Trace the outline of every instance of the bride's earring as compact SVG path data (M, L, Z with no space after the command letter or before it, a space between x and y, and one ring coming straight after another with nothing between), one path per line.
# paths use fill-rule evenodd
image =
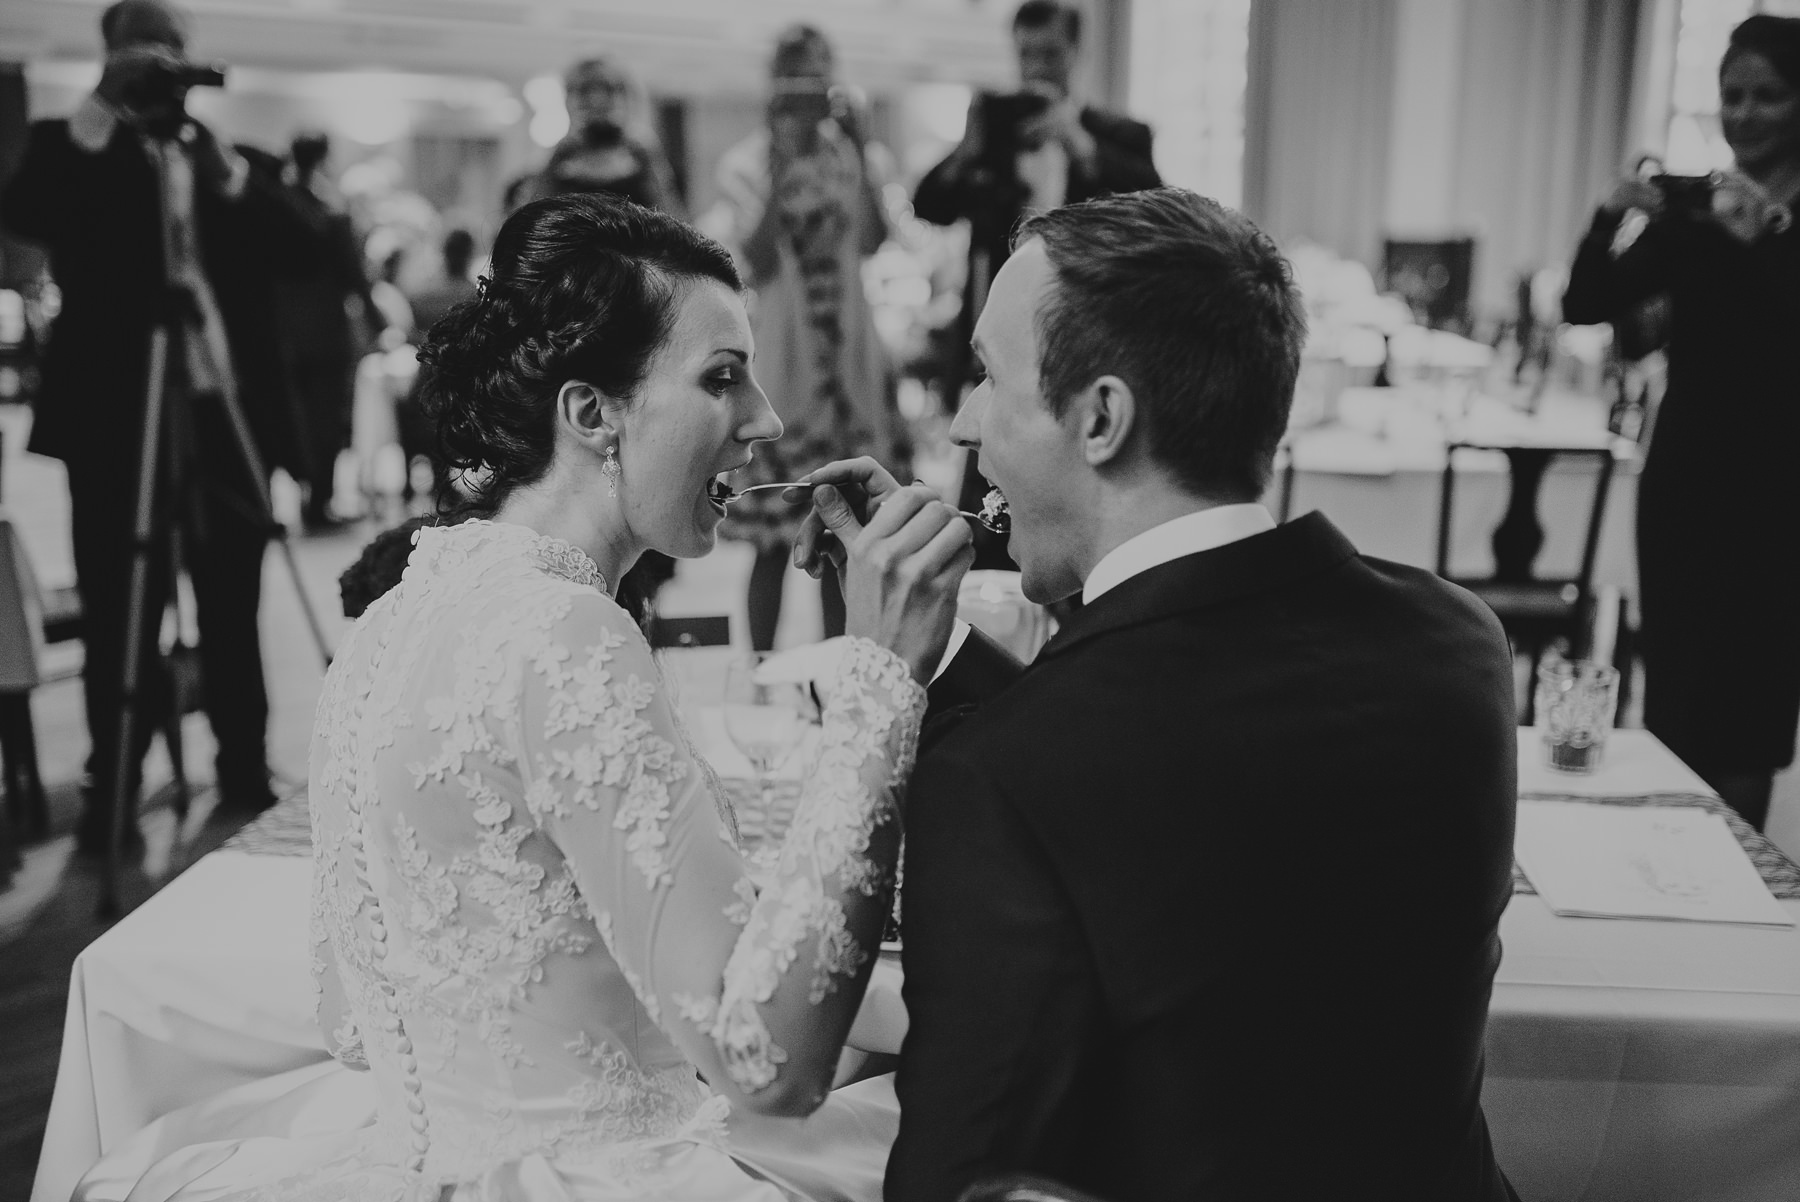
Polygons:
M616 448L609 445L606 449L601 469L607 483L607 492L610 497L618 497L618 487L622 472L622 468L617 456Z

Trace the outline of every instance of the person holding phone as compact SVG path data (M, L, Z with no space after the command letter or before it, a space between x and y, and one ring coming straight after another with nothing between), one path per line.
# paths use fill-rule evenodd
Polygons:
M1632 176L1620 182L1602 205L1576 256L1564 302L1565 319L1576 323L1620 322L1648 297L1670 298L1669 382L1639 483L1638 547L1646 681L1645 723L1757 828L1766 822L1774 773L1792 762L1800 714L1800 626L1793 619L1800 569L1793 533L1800 511L1790 458L1800 437L1800 233L1793 228L1792 209L1800 200L1800 19L1757 15L1736 26L1720 66L1721 124L1734 169L1706 178ZM1635 211L1642 232L1628 240L1626 221Z
M702 228L732 249L755 296L751 319L760 351L757 370L787 432L779 443L768 446L742 475L740 487L795 479L823 463L851 454L898 459L905 438L894 401L893 375L863 290L860 266L888 237L878 175L867 150L861 117L848 92L835 84L833 49L819 29L799 23L780 34L771 62L771 86L765 126L726 152L717 171L722 201L701 220ZM720 532L756 546L748 599L752 647L772 649L781 608L789 548L806 512L770 490L735 503ZM844 632L844 604L834 579L821 580L826 636Z

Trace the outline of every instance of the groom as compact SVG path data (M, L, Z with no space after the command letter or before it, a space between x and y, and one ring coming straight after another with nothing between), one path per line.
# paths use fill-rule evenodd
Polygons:
M1319 513L1277 527L1258 501L1286 422L1305 328L1299 299L1276 247L1242 216L1189 192L1167 188L1067 206L1024 222L977 325L973 344L987 374L951 428L1008 498L1025 594L1041 603L1079 594L1085 603L1027 669L1006 671L990 643L968 639L932 689L939 708L965 702L971 712L921 758L909 795L904 900L906 1039L897 1082L903 1118L886 1176L888 1202L952 1202L972 1181L1000 1172L1038 1173L1114 1201L1367 1198L1391 1202L1497 1202L1514 1196L1494 1160L1480 1103L1485 1018L1509 886L1515 798L1515 721L1508 647L1495 618L1472 597L1425 572L1364 557ZM847 487L817 493L818 512L835 534L855 534L844 492L884 496L892 479L864 459L814 473ZM795 554L818 569L818 517Z

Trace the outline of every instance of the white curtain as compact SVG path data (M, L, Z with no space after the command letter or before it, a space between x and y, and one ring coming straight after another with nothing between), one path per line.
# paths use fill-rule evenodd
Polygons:
M1459 106L1458 156L1452 194L1456 217L1477 238L1476 309L1490 311L1510 305L1518 274L1568 260L1597 203L1624 165L1630 119L1631 78L1639 18L1639 0L1478 0L1465 8L1463 82Z
M1435 51L1452 55L1455 65L1446 94L1435 99L1451 111L1456 132L1437 178L1449 211L1439 214L1443 235L1476 238L1474 302L1477 313L1509 310L1518 274L1567 259L1606 184L1619 170L1626 155L1633 63L1642 0L1433 0L1458 7L1455 35ZM1281 242L1309 238L1379 270L1384 237L1395 77L1410 66L1396 60L1401 7L1393 0L1255 0L1251 18L1249 82L1246 104L1245 211Z
M1308 239L1374 266L1378 263L1386 187L1396 36L1394 0L1255 0L1251 14L1244 182L1244 211L1282 244Z

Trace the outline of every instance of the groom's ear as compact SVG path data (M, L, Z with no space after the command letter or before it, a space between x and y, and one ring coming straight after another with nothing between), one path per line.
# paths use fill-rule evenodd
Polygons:
M1106 375L1097 378L1070 401L1070 407L1079 425L1079 436L1083 455L1090 466L1097 467L1117 461L1124 451L1136 427L1136 399L1129 385L1116 376Z
M571 438L597 455L603 454L606 447L617 442L616 408L608 397L592 385L580 380L568 380L560 387L556 400L558 426Z

